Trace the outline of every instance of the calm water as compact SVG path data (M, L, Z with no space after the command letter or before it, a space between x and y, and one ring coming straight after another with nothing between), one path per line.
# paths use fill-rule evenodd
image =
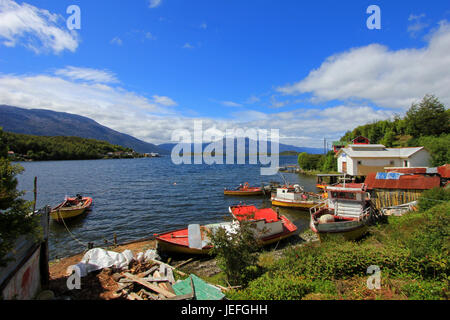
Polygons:
M68 224L72 233L84 243L92 242L96 245L104 245L104 238L111 242L116 232L119 243L151 236L152 234L186 226L192 223L206 224L223 221L225 216L229 216L228 207L241 201L261 207L270 206L270 201L255 197L250 198L226 197L222 194L224 187L233 187L245 182L259 186L263 182L282 181L280 176L261 176L259 165L185 165L175 166L168 157L149 159L135 159L80 161L35 162L21 163L25 170L19 177L19 190L33 190L33 177L38 176L38 194L37 207L48 205L53 207L62 201L66 195L73 196L78 193L94 198L94 206L91 212ZM65 227L51 221L50 230L50 258L61 257L81 252L85 249L70 237ZM302 230L308 229L309 213L295 210L280 210ZM306 191L315 191L315 178L296 174L283 173L290 183L297 183L304 186ZM280 157L280 165L296 163L296 157ZM32 192L27 192L26 199L32 200Z

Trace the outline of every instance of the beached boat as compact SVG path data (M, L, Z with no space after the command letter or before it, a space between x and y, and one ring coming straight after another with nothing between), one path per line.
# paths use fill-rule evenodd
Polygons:
M264 187L250 187L248 182L243 185L241 184L240 186L235 189L225 189L224 191L224 195L239 196L255 196L264 195L265 191Z
M208 232L213 232L219 228L224 228L229 234L239 232L239 222L244 220L254 222L257 236L261 241L263 245L268 245L291 236L296 232L297 228L293 223L283 216L279 216L276 212L271 209L258 209L253 206L234 206L229 208L230 213L232 213L234 220L230 222L225 222L203 226L197 225L190 225L186 228L168 232L156 236L158 250L177 253L187 254L204 255L208 254L212 247L208 237Z
M54 208L52 210L50 215L51 219L57 222L61 222L64 220L68 220L79 216L86 212L91 206L93 202L93 199L89 197L83 197L80 195L76 195L78 196L72 198L68 197L60 204Z
M301 209L309 209L319 204L323 200L321 195L305 192L298 184L293 186L286 186L281 188L277 188L276 193L271 198L272 204L273 206L282 207Z
M372 214L370 199L370 195L365 191L364 184L349 183L343 185L327 186L328 198L323 202L310 209L310 227L313 232L320 234L342 234L348 238L355 238L360 236L366 231L368 222Z

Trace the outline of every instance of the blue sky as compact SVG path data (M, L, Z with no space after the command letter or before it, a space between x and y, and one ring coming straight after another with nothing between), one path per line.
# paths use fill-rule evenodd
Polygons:
M223 130L234 127L280 129L282 142L300 146L321 147L324 137L330 140L336 139L354 126L404 113L412 103L428 93L436 94L448 107L450 100L449 24L450 4L446 1L237 1L136 0L127 2L118 0L76 1L23 1L0 0L0 104L10 104L27 108L42 108L81 114L92 118L102 124L153 143L169 142L172 130L192 128L192 119L204 119L205 126ZM74 4L81 8L81 30L69 31L66 27L67 7ZM366 25L368 5L377 4L381 10L381 30L369 30Z

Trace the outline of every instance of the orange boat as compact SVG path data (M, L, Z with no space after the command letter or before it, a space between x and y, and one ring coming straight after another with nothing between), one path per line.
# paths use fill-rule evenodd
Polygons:
M263 195L265 194L265 190L261 187L250 187L248 182L247 181L244 185L240 185L240 186L233 190L229 189L225 189L224 191L224 195L239 196L256 196Z
M75 197L71 198L67 198L60 204L57 207L53 208L50 214L51 219L57 222L61 222L64 220L68 220L77 217L81 215L90 208L93 202L93 199L89 197L82 197L80 194Z
M230 233L234 233L239 232L239 222L244 220L249 221L255 224L257 232L257 237L261 240L263 245L268 245L279 241L293 235L297 231L297 227L290 221L285 216L281 216L271 208L265 209L258 209L254 206L234 206L229 208L230 213L234 216L234 221L207 225L203 226L197 225L191 225L187 228L156 235L156 238L158 250L186 254L207 255L212 247L207 236L209 232L213 232L219 228L224 228Z

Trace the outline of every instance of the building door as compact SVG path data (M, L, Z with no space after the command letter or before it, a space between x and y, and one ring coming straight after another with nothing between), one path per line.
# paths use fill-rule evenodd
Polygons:
M343 173L347 173L347 162L342 162L342 169Z

